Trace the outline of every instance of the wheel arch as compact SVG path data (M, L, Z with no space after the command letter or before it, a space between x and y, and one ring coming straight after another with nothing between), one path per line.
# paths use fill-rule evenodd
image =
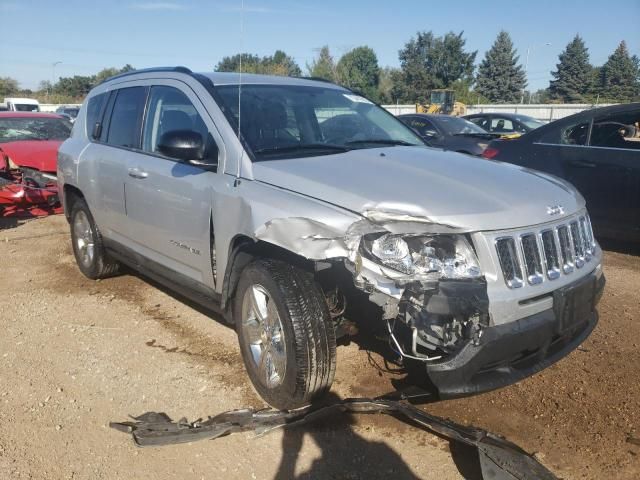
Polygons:
M242 272L246 266L254 260L263 258L268 259L279 260L309 271L313 271L315 262L279 246L262 240L257 240L248 236L243 234L239 234L234 237L230 243L229 254L225 270L222 291L221 306L225 311L229 311L230 301L234 295Z
M70 222L71 211L76 200L85 198L81 190L74 186L70 184L64 184L63 191L62 202L66 219Z

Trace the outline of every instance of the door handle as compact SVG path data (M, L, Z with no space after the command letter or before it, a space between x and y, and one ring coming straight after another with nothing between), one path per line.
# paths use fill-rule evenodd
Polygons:
M576 167L583 168L595 168L597 165L594 163L582 161L570 161L569 164Z
M134 178L141 179L147 178L148 177L148 173L140 170L141 169L135 168L130 168L128 171L128 175Z

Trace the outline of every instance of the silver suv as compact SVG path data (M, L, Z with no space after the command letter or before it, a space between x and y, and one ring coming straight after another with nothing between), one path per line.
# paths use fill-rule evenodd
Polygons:
M330 388L336 366L336 338L359 329L380 329L388 338L390 348L408 361L420 362L442 398L466 395L505 386L543 369L572 351L591 333L598 319L595 307L604 286L600 248L594 239L583 198L570 185L555 177L511 165L428 148L416 134L390 114L357 93L333 84L309 79L215 73L196 74L183 67L135 71L111 78L93 89L82 106L70 138L59 148L58 179L78 266L87 277L97 279L116 274L123 263L218 312L235 325L246 370L258 393L273 407L288 409L303 406Z

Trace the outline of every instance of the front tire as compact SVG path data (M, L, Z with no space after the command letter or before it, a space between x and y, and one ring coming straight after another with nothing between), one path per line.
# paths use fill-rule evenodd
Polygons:
M241 351L247 372L256 391L271 406L283 410L299 408L308 404L329 390L334 378L336 361L336 344L335 333L323 293L311 274L286 263L273 260L257 260L243 270L234 299L234 315Z
M70 217L70 224L72 245L75 258L80 271L86 276L91 279L100 279L112 276L118 273L120 267L119 263L110 257L105 250L101 234L84 199L77 199L73 204Z

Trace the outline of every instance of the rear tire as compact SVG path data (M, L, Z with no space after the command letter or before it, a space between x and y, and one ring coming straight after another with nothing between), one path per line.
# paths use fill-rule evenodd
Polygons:
M250 264L243 270L235 295L233 312L242 355L250 380L258 393L269 405L282 410L299 408L308 404L329 390L334 378L336 362L336 341L334 329L322 291L310 273L283 262L272 260L259 260Z
M84 199L80 198L75 200L71 208L70 223L71 237L73 250L76 261L81 272L90 279L100 279L109 277L117 274L120 268L120 264L115 260L109 256L104 247L102 236Z

